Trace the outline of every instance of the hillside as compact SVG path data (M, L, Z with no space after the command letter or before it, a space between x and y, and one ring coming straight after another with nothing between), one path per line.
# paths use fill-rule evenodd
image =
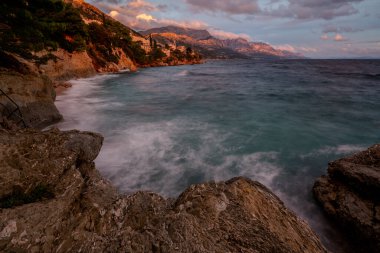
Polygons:
M59 49L69 53L85 53L90 57L96 71L100 72L109 71L116 71L121 68L161 64L174 64L183 59L193 60L199 56L194 54L190 55L183 49L180 53L170 54L178 48L170 50L163 50L163 45L154 41L150 41L141 35L105 14L95 7L80 0L71 0L59 1L53 0L13 1L5 0L0 3L0 50L2 58L2 67L9 67L9 63L20 58L30 62L38 68L50 61L59 61ZM117 66L124 62L123 66Z
M150 35L155 39L163 44L176 45L191 46L199 51L205 58L301 58L304 56L287 51L278 50L268 44L260 42L250 42L243 38L231 39L220 39L213 37L207 30L200 30L170 26L166 26L168 27L156 28L141 32L143 35Z
M137 67L156 66L162 66L201 63L201 57L196 51L189 47L177 46L167 47L154 39L142 35L110 17L95 7L81 0L2 0L0 4L0 88L18 104L28 126L43 127L62 118L54 104L55 94L53 86L61 85L66 80L90 76L101 72L135 71ZM2 115L14 110L12 103L0 92L0 125L3 121Z

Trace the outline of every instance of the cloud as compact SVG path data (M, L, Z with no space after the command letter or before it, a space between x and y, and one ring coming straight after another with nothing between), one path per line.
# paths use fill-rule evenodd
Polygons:
M119 12L114 10L113 10L109 12L109 14L112 18L116 18L119 14Z
M194 10L199 11L203 11L205 10L213 12L222 12L230 14L253 14L261 12L258 4L256 0L236 0L232 1L226 0L185 0Z
M251 36L242 33L238 34L230 32L228 32L218 29L213 28L209 28L208 30L212 36L213 36L220 39L240 39L238 38L244 39L248 41L252 41L252 40Z
M156 11L166 7L166 5L157 5L157 6L151 3L144 0L93 0L92 2L101 7L113 6L117 6L121 8L127 9L132 12L135 11L146 11L144 12Z
M148 14L143 13L136 16L137 21L138 20L151 21L156 21L156 20L153 16Z
M358 9L353 5L365 0L283 0L267 0L261 7L258 0L237 0L233 1L227 0L184 0L195 11L221 12L233 15L238 14L251 15L268 16L280 18L309 19L321 19L330 20L342 16L349 16L358 13Z
M324 34L320 37L322 41L323 40L328 40L331 38L327 35L329 34Z
M275 49L280 50L287 51L295 53L296 51L295 47L288 44L284 44L286 45L280 45L274 46Z
M341 34L340 33L336 33L335 36L331 37L327 34L326 33L324 34L320 37L322 41L323 39L324 41L333 40L337 42L341 42L348 41L348 39Z
M133 0L129 2L128 2L126 6L129 8L136 9L134 10L138 10L153 11L158 9L152 4L143 0Z
M242 38L251 41L252 39L248 34L238 34L221 30L210 26L203 21L195 20L180 21L176 20L156 17L149 13L160 8L162 9L166 8L161 5L156 6L151 3L144 0L123 1L113 0L109 0L107 1L98 1L95 5L107 11L110 16L127 25L136 30L146 30L151 28L169 26L177 26L185 28L200 29L206 29L214 36L221 39L233 39Z
M343 33L341 32L352 33L361 31L365 30L364 29L349 27L351 26L341 26L329 25L324 27L322 32L326 34L329 33Z
M122 8L118 8L117 10L113 10L109 11L109 15L124 24L136 30L145 30L157 27L170 26L177 26L186 28L201 29L205 29L209 27L207 24L202 21L197 20L183 21L179 21L171 19L163 19L157 18L152 15L147 13L131 12L127 11ZM140 13L137 16L136 13Z
M286 5L280 1L272 1L270 5L262 12L266 14L277 17L285 17L299 19L322 19L329 20L341 16L347 16L352 15L358 13L358 10L354 7L353 3L359 3L365 0L333 0L335 1L327 0L288 0ZM273 3L277 3L274 8L270 7Z
M287 44L283 44L285 45L277 45L273 47L278 50L288 51L294 53L301 53L303 54L314 53L318 52L318 49L310 47L306 47L298 46L298 47Z
M339 42L347 41L349 40L340 34L336 34L334 38L334 41Z

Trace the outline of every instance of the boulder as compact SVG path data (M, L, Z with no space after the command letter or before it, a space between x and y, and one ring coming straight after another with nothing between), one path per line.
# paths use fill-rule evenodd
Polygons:
M367 150L339 160L329 163L328 172L328 176L323 176L316 181L313 189L315 197L321 204L326 213L341 225L346 233L355 243L361 252L377 252L380 247L380 145L374 145Z
M112 185L96 171L93 161L99 152L103 138L97 134L75 131L63 132L55 129L44 132L26 130L19 132L0 131L0 252L166 252L256 252L326 252L317 237L307 224L286 208L282 202L263 185L245 178L235 178L225 182L213 182L191 186L176 199L168 199L151 192L138 192L128 196L119 194Z

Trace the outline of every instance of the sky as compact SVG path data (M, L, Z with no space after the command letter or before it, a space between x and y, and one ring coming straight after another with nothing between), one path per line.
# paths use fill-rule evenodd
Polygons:
M242 37L248 40L268 43L277 48L296 52L312 58L380 58L380 0L229 0L95 0L86 0L126 25L137 30L145 30L151 28L172 25L197 29L206 29L214 36L222 39Z

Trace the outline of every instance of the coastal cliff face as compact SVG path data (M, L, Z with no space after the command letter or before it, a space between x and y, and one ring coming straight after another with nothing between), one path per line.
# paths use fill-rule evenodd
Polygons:
M347 234L358 246L357 252L378 252L380 245L380 148L379 144L371 147L367 150L345 158L330 163L328 169L328 175L323 176L316 181L313 189L316 199L320 202L326 213L336 221L343 227Z
M55 56L54 59L56 60L50 60L44 64L40 65L38 68L39 72L49 77L53 81L63 81L75 78L86 77L96 74L96 70L93 65L92 60L88 55L87 52L76 52L70 53L63 49L59 49L51 54ZM40 57L47 53L45 52L39 53Z
M319 240L307 225L284 206L278 198L261 184L244 178L236 178L225 182L194 185L189 188L176 199L166 199L154 193L148 192L138 192L129 196L121 195L105 180L98 174L93 162L101 147L103 138L97 134L75 131L64 132L55 129L45 132L27 130L16 132L0 131L0 251L11 252L194 252L326 252Z
M63 118L54 105L55 96L55 92L50 79L45 76L31 73L27 74L22 74L15 71L4 71L0 70L0 88L17 103L24 118L25 122L29 127L40 128L44 127L54 122L58 121ZM4 106L0 106L0 115L7 115L12 111L16 109L15 105L7 98L2 94L0 94L0 103ZM3 120L7 120L0 117L0 124ZM8 119L17 121L17 119L12 118Z
M53 85L58 86L63 82L75 78L87 77L99 73L125 71L136 71L137 67L163 66L200 63L200 58L194 51L190 51L176 49L166 50L163 45L141 35L105 14L95 7L81 0L67 0L63 1L43 0L21 1L13 3L6 1L0 3L0 88L15 101L20 107L28 126L40 128L57 121L62 118L54 104ZM0 101L5 107L0 106L0 124L4 124L3 118L8 118L6 111L12 111L13 108L5 96L0 95Z

